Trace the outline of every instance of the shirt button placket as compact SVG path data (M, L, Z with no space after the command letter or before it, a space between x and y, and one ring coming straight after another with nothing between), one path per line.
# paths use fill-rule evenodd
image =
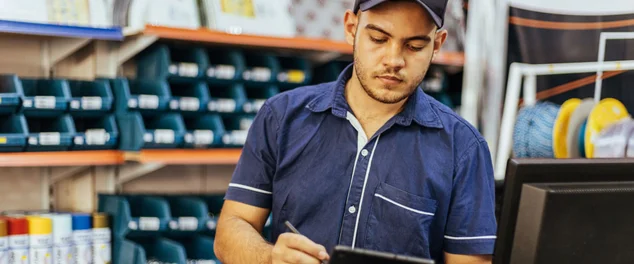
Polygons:
M354 178L350 187L350 193L347 202L347 215L344 219L342 227L342 236L340 242L345 245L352 245L357 215L359 212L358 204L360 203L366 172L367 172L369 159L367 158L370 154L368 150L366 149L372 146L366 146L366 148L362 149L357 161L357 166L355 170Z

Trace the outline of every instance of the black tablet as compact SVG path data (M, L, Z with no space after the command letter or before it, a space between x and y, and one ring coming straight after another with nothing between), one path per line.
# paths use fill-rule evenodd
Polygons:
M331 258L328 264L433 264L436 263L432 260L399 255L357 248L353 249L349 247L339 245L335 247L331 255Z

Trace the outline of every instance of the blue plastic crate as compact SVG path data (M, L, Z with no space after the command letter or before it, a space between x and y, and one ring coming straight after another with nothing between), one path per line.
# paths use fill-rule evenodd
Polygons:
M73 119L77 133L74 139L74 143L71 149L76 150L93 150L116 149L119 137L119 131L113 114L109 114L101 117L74 117Z
M245 89L247 98L246 102L242 105L242 112L249 114L257 113L265 102L268 99L278 94L279 90L277 86L273 85L269 85L271 86L260 88L262 87L252 87L246 86Z
M76 132L72 118L69 114L64 114L56 117L26 117L26 120L28 128L27 151L61 151L68 150L72 145Z
M23 91L22 84L19 79L16 75L0 75L0 113L12 113L16 112L19 108L22 99L24 95Z
M137 56L137 78L161 80L168 80L171 82L187 82L205 80L205 73L209 65L207 53L204 48L200 47L173 45L169 45L162 43L150 47Z
M24 95L24 99L22 105L22 110L25 116L50 117L61 115L68 109L68 103L70 99L70 90L68 82L66 80L54 79L25 79L21 79Z
M227 85L219 84L209 84L209 90L210 98L207 109L208 111L216 113L238 113L242 111L243 105L247 100L245 91L244 86L240 83L236 83Z
M118 115L117 120L120 132L120 149L124 150L137 151L142 149L173 148L177 148L181 146L184 140L185 126L181 115L174 113L169 113L158 116L143 116L137 112L130 112L130 113Z
M282 90L287 90L306 85L310 83L312 79L312 66L308 59L297 57L278 57L280 65L280 70L276 77L278 85Z
M28 132L28 130L25 117L20 114L5 114L0 116L0 152L20 152L25 149Z
M239 115L227 116L223 117L223 122L225 126L225 133L222 138L223 146L228 147L241 147L245 144L249 129L254 119L254 115L248 115Z
M221 117L217 114L206 114L206 115L195 117L185 117L184 120L186 131L184 138L184 148L206 148L222 146L222 138L225 132L224 125Z
M69 80L70 93L71 95L69 106L69 110L72 115L76 117L79 116L101 116L111 111L113 106L114 98L110 85L107 81L103 80L89 81Z
M206 51L209 57L209 65L206 71L206 77L208 82L214 84L224 84L237 82L242 80L242 75L246 68L246 62L243 53L239 50L235 49L211 48Z
M161 114L167 110L169 101L171 97L169 86L167 82L158 80L140 79L133 79L129 80L124 78L118 78L116 79L109 79L115 98L115 110L117 114L124 114L130 111L138 111L146 115L156 115Z
M137 238L133 239L115 238L113 242L113 263L128 264L166 263L186 264L186 251L182 245L170 239L161 237L154 238L140 239Z
M184 237L174 238L175 241L182 245L185 249L188 263L199 263L200 260L204 263L210 263L207 261L214 261L217 263L219 263L217 258L213 251L214 243L214 239L210 237L202 235L195 235L190 237Z
M276 56L272 53L252 52L245 52L244 55L246 63L246 69L242 74L242 78L246 84L253 86L268 86L269 84L273 84L277 82L277 76L281 69L280 64Z
M188 83L174 83L170 84L171 99L169 105L170 110L179 112L184 115L197 115L203 112L207 112L207 107L210 97L208 88L205 82L201 81L200 82Z
M207 206L203 200L195 197L188 197L176 195L163 197L169 202L172 217L177 224L179 232L189 233L194 232L203 231L207 229L207 222L209 219L209 214Z
M104 212L113 216L113 237L156 237L161 235L161 233L177 229L171 215L168 202L163 198L154 196L140 195L117 195L99 194L99 212Z

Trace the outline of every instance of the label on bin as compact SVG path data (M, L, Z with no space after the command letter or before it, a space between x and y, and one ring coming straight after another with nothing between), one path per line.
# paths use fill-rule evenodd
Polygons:
M81 105L80 101L76 100L72 100L70 104L70 108L73 109L79 109Z
M87 110L98 110L102 108L102 103L103 105L102 98L100 97L82 97L81 100L82 109Z
M109 139L109 133L107 133L105 129L90 129L85 132L86 142L86 144L91 145L104 145Z
M244 145L247 137L248 131L244 130L236 130L223 136L223 142L224 144L233 145Z
M157 95L139 95L138 100L139 98L139 107L142 109L157 109L159 105L159 99Z
M243 73L243 77L245 80L249 80L253 81L262 82L270 81L271 77L271 71L269 68L261 67L255 67L248 70Z
M235 112L236 107L236 103L235 100L231 99L217 99L215 103L215 110L219 112ZM210 110L213 111L211 108L211 106L210 105Z
M261 108L265 102L267 100L257 99L250 102L248 102L244 104L243 108L244 112L249 113L251 113L258 112Z
M39 143L42 145L60 145L60 141L61 141L59 132L48 132L46 133L40 133L39 136Z
M135 108L139 105L138 104L136 99L129 99L128 102L128 107L131 108Z
M182 231L193 231L197 230L198 226L198 219L195 217L179 217L178 220L178 229Z
M253 119L246 118L242 118L241 120L240 118L240 130L249 130L249 129L253 122Z
M223 79L232 79L235 77L235 73L236 71L234 66L230 65L216 65L215 67L213 66L207 69L207 76L212 78Z
M175 110L179 108L179 102L176 100L170 100L169 104L169 108L173 110Z
M179 99L180 109L183 111L198 111L200 108L200 101L198 98L192 97L183 97Z
M305 74L303 71L299 70L289 70L285 72L280 72L277 77L278 81L281 82L296 83L300 83L304 82L305 78Z
M195 130L193 135L194 139L194 144L199 145L208 145L213 143L214 139L214 135L213 131L209 130Z
M162 144L170 144L174 143L175 139L175 134L173 130L165 129L158 129L154 131L154 139L155 143Z
M186 77L194 77L198 76L198 66L196 63L184 62L180 62L182 63L175 64L171 64L169 68L170 73L175 75L178 74L179 76Z
M55 109L56 99L54 96L35 96L34 100L35 102L35 108L40 109Z
M158 218L154 217L140 217L139 220L139 228L140 230L149 231L158 231L160 227L160 221Z

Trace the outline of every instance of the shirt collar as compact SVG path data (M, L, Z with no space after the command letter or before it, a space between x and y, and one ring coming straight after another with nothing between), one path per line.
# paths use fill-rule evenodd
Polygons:
M333 115L346 119L347 112L352 112L345 98L345 87L347 82L352 76L353 64L350 64L342 71L336 81L324 87L325 91L307 104L307 108L314 112L323 112L330 109ZM395 123L404 126L409 126L413 121L422 126L437 128L444 128L438 114L431 104L427 95L418 87L413 95L411 95L402 112L395 117Z

